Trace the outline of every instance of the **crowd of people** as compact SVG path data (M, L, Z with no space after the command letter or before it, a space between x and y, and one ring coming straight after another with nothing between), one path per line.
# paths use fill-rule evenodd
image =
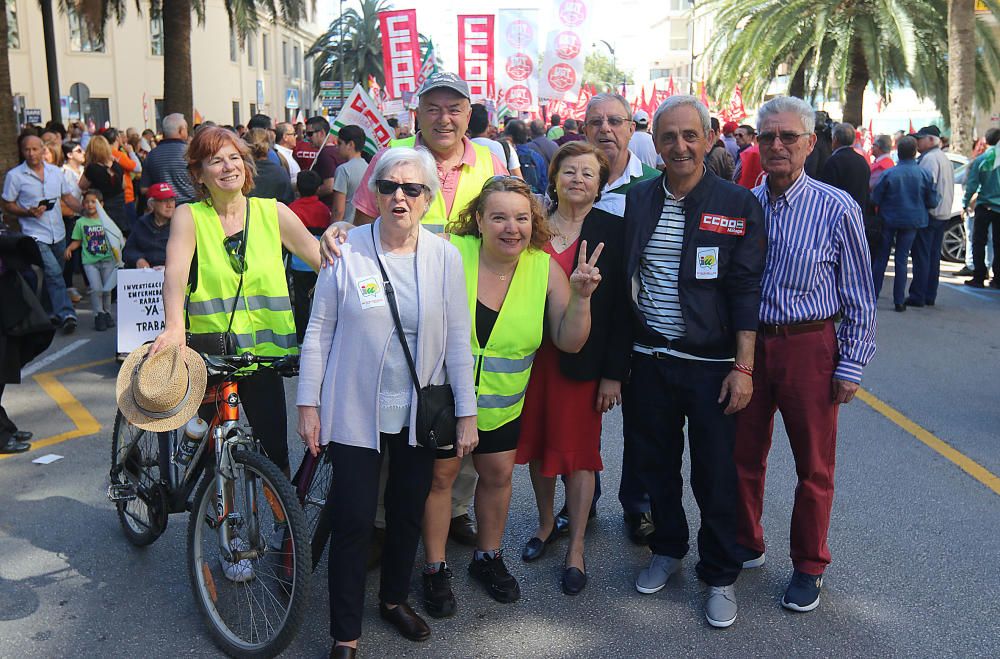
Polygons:
M763 566L766 554L761 518L775 413L781 411L798 475L790 528L791 575L780 603L797 613L816 609L831 556L827 541L833 499L838 410L853 399L875 350L875 304L892 247L896 251L895 308L935 304L942 213L950 212L951 165L941 160L938 128L875 140L874 163L858 153L855 128L829 122L802 99L780 96L761 105L754 125L718 122L695 96L671 96L649 117L615 93L593 95L582 122L510 119L500 131L454 73L436 73L420 89L414 134L401 131L389 146L365 158L363 129L347 125L334 136L323 116L294 127L257 114L245 129L204 123L190 132L182 115L164 117L162 139L115 131L54 144L26 132L19 143L25 162L6 176L2 204L37 244L55 325L71 332L76 323L63 268L81 253L98 329L108 327L116 258L127 267L163 267L166 329L146 351L180 351L191 334L232 334L234 350L272 356L301 352L297 430L308 452L332 452L329 575L331 657L354 657L362 631L366 565L381 564L379 615L412 641L427 640L432 629L408 602L412 567L423 537L423 609L435 619L453 615L458 606L447 549L448 538L473 547L468 573L499 603L519 600L521 586L507 568L504 542L515 464L528 465L538 516L537 529L522 543L521 560L533 563L560 537L569 536L559 588L574 596L587 586L586 531L602 493L602 416L622 407L624 447L618 497L628 539L651 549L648 564L636 567L635 589L648 596L666 587L690 549L681 473L686 425L692 487L700 513L696 575L706 584L705 617L712 627L729 627L737 617L736 583L742 570ZM269 458L289 475L285 394L280 376L257 371L240 382L246 413ZM1000 216L1000 164L996 157L998 130L969 172L965 207L976 193L973 282L985 282L984 237ZM417 428L425 387L449 386L455 420L454 442L438 446ZM227 579L253 579L249 561L224 564ZM905 298L906 256L913 250L914 282ZM565 505L556 510L557 477L565 484ZM110 241L116 229L125 240L119 257Z

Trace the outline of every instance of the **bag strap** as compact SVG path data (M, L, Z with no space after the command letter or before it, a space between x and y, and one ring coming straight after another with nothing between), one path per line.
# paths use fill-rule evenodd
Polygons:
M240 250L241 255L244 259L244 271L246 267L245 257L249 235L250 203L249 197L246 201L246 209L243 240L241 241ZM227 328L226 333L230 332L233 324L244 280L244 273L245 272L241 272L237 289ZM185 327L186 331L190 329L190 323L188 311L188 307L190 298L190 291L185 297L184 307Z
M395 326L397 335L405 355L409 368L413 383L418 391L422 388L415 368L415 364L406 341L402 328L393 288L391 282L378 254L377 245L375 238L374 223L371 223L371 230L373 245L375 248L375 256L379 266L383 279L383 283L386 295Z

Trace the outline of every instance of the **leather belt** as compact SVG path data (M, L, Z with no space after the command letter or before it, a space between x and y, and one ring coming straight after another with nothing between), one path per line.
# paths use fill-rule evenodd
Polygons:
M761 324L759 331L766 336L787 336L822 331L831 321L828 319L824 320L807 321L799 323L780 325Z

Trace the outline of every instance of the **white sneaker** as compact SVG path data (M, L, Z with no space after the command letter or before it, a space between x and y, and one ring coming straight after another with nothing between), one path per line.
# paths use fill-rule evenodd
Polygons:
M272 528L272 531L268 538L268 548L276 552L282 551L284 547L284 543L288 530L288 526L287 522L275 522Z
M681 559L679 559L664 555L653 554L649 565L638 574L635 584L637 591L644 594L656 593L664 587L671 576L678 571L681 565Z
M234 563L227 560L224 556L220 556L220 562L222 566L224 575L229 580L236 583L244 583L252 580L255 578L253 567L249 559L243 559ZM230 551L245 551L250 548L248 543L240 537L230 540Z
M705 606L705 613L708 623L715 628L726 628L733 624L737 616L737 606L734 585L711 587Z

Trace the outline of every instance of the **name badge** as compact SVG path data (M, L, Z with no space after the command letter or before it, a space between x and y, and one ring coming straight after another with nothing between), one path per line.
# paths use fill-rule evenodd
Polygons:
M698 247L696 250L696 279L717 279L719 274L719 247Z
M702 213L699 229L727 235L744 236L746 231L746 220L743 218L735 218L714 214Z
M376 276L364 276L356 279L356 290L358 294L362 310L385 306L386 300L382 284Z

